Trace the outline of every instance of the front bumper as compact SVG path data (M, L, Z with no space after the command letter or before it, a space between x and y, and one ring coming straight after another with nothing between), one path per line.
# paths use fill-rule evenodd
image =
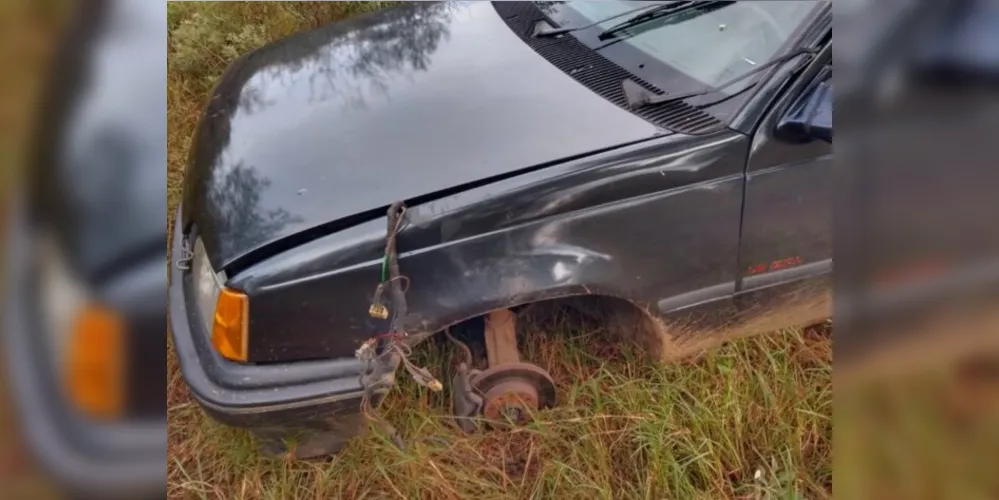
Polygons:
M79 416L68 408L56 384L49 356L41 341L42 335L35 295L27 291L35 289L35 277L32 272L37 239L35 228L28 224L22 204L15 203L11 212L5 248L5 260L2 272L7 290L1 313L6 371L13 405L25 443L44 470L66 493L79 498L160 498L166 488L166 416L143 419L132 418L111 422L96 422Z
M283 454L291 450L298 459L336 452L351 439L363 432L366 427L360 412L362 364L354 358L259 365L234 363L222 358L212 346L192 298L193 278L191 272L179 269L174 261L169 265L169 327L183 376L197 402L212 418L226 425L248 428L261 440L263 451L272 454ZM173 259L182 254L183 233L178 209L171 242Z

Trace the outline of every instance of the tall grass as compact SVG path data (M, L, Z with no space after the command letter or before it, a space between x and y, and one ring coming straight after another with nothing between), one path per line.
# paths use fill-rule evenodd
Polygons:
M405 436L406 451L400 451L375 428L336 456L321 460L290 462L262 457L248 434L210 422L190 401L170 403L170 496L177 498L602 498L828 498L831 493L831 347L827 337L791 330L730 344L694 362L669 365L649 363L617 349L598 331L579 330L574 321L535 326L524 349L532 361L548 369L557 382L559 406L536 414L534 422L522 428L467 435L453 427L444 396L422 389L405 376L379 410ZM451 372L452 346L432 344L423 349L418 361L441 375Z

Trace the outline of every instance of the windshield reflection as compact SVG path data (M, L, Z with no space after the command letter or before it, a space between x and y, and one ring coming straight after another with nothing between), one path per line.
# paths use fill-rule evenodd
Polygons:
M775 57L822 1L739 1L709 4L675 15L640 23L615 32L609 41L595 49L599 51L619 43L627 44L643 53L682 72L708 87L714 87ZM592 23L641 6L645 2L609 1L582 1L563 4ZM736 95L751 84L751 79L722 89L723 94ZM597 24L597 30L608 30L623 20L618 18Z

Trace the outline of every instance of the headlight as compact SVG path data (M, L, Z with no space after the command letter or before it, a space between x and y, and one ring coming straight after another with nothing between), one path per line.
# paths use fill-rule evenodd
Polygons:
M120 416L124 408L125 366L125 320L117 311L98 302L80 279L72 273L57 243L51 239L42 239L40 247L40 304L49 352L53 354L53 365L65 396L75 409L88 416L100 419L108 419Z
M223 287L223 278L212 269L200 237L195 243L192 265L195 281L195 297L199 313L206 332L209 332L213 346L224 357L231 360L245 362L247 358L248 344L247 326L248 314L248 301L245 294Z
M192 264L192 270L195 281L194 293L199 313L206 332L211 334L213 327L215 310L222 287L222 280L211 267L202 241L199 237L195 243Z

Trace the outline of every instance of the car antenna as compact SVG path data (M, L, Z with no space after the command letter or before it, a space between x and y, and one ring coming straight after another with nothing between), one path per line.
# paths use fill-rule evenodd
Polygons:
M645 10L653 10L660 7L665 4L656 2L658 3L643 6L625 11L618 14L601 19L582 26L574 27L568 27L554 28L552 24L545 20L539 21L535 24L534 29L531 35L534 38L552 37L565 34L595 26L614 19Z
M767 62L743 73L715 87L710 87L700 90L681 93L658 95L650 91L631 78L625 79L621 83L629 108L636 109L646 106L666 103L711 93L719 91L751 76L765 69L778 65L803 54L817 54L818 48L802 47L784 55L774 58Z

